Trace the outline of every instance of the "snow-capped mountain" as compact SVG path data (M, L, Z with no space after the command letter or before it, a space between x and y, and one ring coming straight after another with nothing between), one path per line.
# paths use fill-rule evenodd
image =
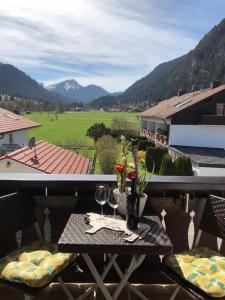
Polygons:
M48 90L53 91L64 96L66 96L81 102L86 103L87 103L99 97L105 96L110 94L110 93L106 91L106 90L99 86L91 84L92 85L84 86L80 85L77 81L73 79L70 79L65 81L58 83L45 86Z

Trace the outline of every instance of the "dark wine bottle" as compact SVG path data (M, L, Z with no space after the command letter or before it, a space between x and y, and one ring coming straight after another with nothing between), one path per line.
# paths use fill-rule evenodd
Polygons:
M126 216L126 225L128 229L133 230L137 229L138 228L139 214L139 205L140 199L136 191L136 178L132 178L131 185L131 192L127 197Z

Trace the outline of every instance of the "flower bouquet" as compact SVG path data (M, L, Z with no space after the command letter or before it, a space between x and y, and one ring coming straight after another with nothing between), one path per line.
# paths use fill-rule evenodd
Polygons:
M114 167L115 173L117 177L117 189L114 190L114 197L120 197L120 201L118 201L122 204L118 207L118 211L122 214L126 215L126 202L127 196L130 190L127 186L127 179L131 181L134 176L136 179L136 184L137 192L140 198L140 206L139 215L141 215L143 211L147 198L147 196L144 191L148 183L151 176L154 172L154 160L153 163L153 168L151 172L152 173L148 173L146 166L146 152L142 150L138 152L138 146L132 147L130 142L128 142L124 136L121 136L122 149L121 158Z

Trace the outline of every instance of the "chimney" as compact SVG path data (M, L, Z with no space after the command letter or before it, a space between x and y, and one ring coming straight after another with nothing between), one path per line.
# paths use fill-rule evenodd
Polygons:
M210 83L210 88L213 89L219 87L221 85L221 81L219 80L215 80Z
M185 91L183 89L179 89L178 92L178 96L181 96L185 94Z

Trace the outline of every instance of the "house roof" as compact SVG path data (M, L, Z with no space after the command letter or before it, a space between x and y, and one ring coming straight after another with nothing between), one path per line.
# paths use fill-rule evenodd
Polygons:
M225 150L221 148L198 147L185 146L171 146L170 148L171 150L190 157L192 161L194 161L200 167L222 168L225 168Z
M0 133L4 133L16 131L24 129L26 129L41 126L40 124L25 118L19 115L13 113L7 110L0 108Z
M36 148L36 153L37 157L35 160L35 152L34 147L31 151L27 146L15 151L8 154L0 158L0 160L7 159L11 159L18 162L38 170L50 174L84 174L88 173L90 163L89 159L83 156L79 155L74 152L70 151L58 146L54 145L42 140L35 144Z
M216 88L210 89L206 89L204 90L187 93L181 96L175 96L169 99L164 100L160 102L156 105L143 112L142 112L141 116L146 117L151 117L163 119L171 117L181 111L189 107L207 99L212 96L225 90L225 84Z

